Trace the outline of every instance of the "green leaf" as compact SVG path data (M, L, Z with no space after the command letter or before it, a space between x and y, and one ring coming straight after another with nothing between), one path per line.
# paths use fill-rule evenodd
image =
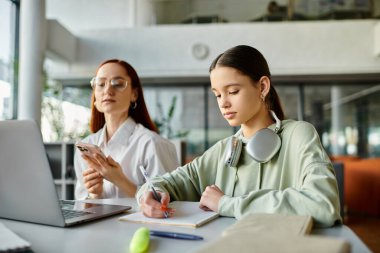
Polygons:
M171 120L174 114L175 108L177 98L175 95L172 99L171 104L169 109L168 118Z

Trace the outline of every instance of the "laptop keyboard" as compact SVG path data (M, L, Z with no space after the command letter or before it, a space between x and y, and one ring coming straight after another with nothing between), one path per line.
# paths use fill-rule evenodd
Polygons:
M62 212L65 219L68 219L80 217L90 214L91 214L93 213L89 212L73 210L62 209Z

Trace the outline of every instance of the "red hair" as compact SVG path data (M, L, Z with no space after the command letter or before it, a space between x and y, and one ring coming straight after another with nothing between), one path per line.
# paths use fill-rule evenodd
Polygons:
M119 65L124 68L126 72L131 79L132 90L134 88L137 92L137 101L136 99L137 107L133 110L130 106L129 114L136 122L141 124L145 127L155 132L158 132L157 128L151 119L146 106L143 94L142 86L139 78L134 68L128 63L124 61L117 59L111 59L107 60L100 64L96 71L96 74L102 66L108 63L115 63ZM91 108L90 131L94 133L101 129L105 125L105 120L104 113L99 112L94 105L95 99L95 95L93 90L91 101Z

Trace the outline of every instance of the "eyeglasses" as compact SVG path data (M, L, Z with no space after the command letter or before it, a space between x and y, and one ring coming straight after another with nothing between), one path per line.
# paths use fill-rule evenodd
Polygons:
M91 83L91 87L97 91L104 91L106 87L106 84L109 83L113 89L114 89L117 91L123 91L128 85L128 81L120 77L113 78L107 81L107 79L102 77L93 77L90 83Z

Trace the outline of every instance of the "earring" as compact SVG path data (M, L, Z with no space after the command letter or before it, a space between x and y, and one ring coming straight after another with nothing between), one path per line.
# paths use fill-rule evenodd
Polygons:
M131 105L131 109L135 109L137 106L137 102L135 101L131 103L134 103Z
M264 94L261 94L260 97L263 103L264 101L265 103L265 98Z

